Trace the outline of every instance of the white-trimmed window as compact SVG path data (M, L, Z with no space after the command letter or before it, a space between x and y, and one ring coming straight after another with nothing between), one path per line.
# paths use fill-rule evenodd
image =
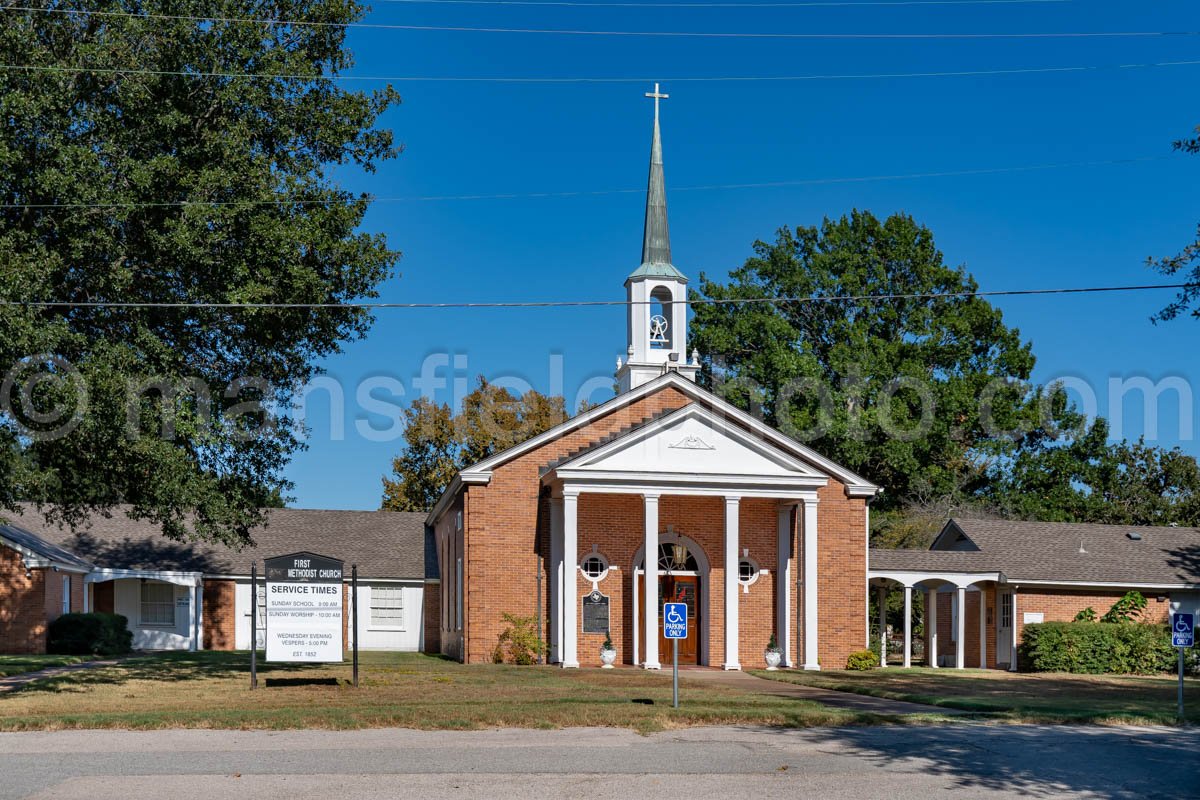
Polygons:
M71 612L71 577L65 574L62 581L62 614L67 614Z
M743 557L738 564L738 581L744 587L748 587L757 581L760 574L760 569L758 564L752 559L748 557Z
M403 587L391 586L375 586L370 588L370 610L371 628L403 628L405 624L405 614L403 592Z
M140 616L141 624L145 626L168 627L175 627L176 623L175 614L175 593L173 584L145 581L141 583L140 594Z
M586 555L580 564L580 569L583 573L585 577L592 581L599 581L605 577L609 569L609 562L604 556L597 552L593 552Z
M950 595L951 607L951 616L950 639L953 643L957 641L958 623L958 616L960 612L958 601L957 592Z

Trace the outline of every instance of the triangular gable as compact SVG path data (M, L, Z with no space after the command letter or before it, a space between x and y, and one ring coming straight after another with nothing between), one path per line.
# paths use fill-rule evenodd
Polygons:
M721 418L708 408L694 404L677 410L605 444L578 455L556 466L556 471L571 470L592 473L607 473L653 471L659 473L687 473L693 475L731 475L784 478L828 479L827 475L789 454Z

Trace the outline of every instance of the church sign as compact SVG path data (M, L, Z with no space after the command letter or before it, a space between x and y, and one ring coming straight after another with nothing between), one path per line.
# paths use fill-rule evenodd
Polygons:
M268 661L299 662L343 662L343 561L303 552L266 559L266 657Z
M583 623L583 634L607 634L610 630L609 598L598 591L593 591L583 597L582 605Z

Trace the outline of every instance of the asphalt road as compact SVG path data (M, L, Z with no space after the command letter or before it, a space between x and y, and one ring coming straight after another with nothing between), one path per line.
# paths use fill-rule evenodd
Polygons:
M751 728L694 728L643 737L629 731L605 729L546 731L427 732L399 730L251 732L182 730L147 732L99 731L0 734L0 797L73 798L219 798L285 797L294 800L358 797L621 798L669 794L689 800L708 798L927 798L951 794L971 798L1059 797L1168 799L1200 797L1200 730L967 725L790 730Z

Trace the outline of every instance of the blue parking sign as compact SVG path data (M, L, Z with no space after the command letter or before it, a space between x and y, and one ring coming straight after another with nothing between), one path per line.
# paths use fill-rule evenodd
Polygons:
M1174 613L1171 620L1172 646L1177 647L1194 647L1194 615L1189 613Z
M688 634L687 615L687 607L685 603L665 603L663 610L663 631L666 639L686 639Z

